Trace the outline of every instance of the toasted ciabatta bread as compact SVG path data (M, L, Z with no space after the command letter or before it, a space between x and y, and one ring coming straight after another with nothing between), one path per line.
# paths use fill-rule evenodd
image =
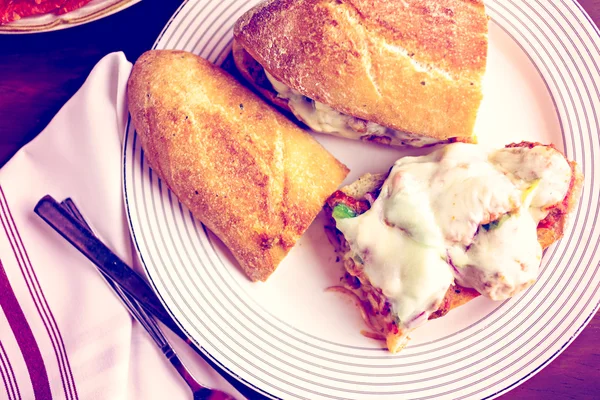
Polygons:
M131 116L151 167L194 215L225 243L251 280L266 280L320 211L326 199L344 179L349 171L309 135L272 108L222 70L203 59L190 53L179 51L149 51L141 56L134 66L128 84L128 99Z
M260 4L243 15L235 24L235 61L242 74L270 99L274 97L271 85L258 80L265 74L255 70L261 66L277 80L310 99L323 103L342 113L404 132L441 140L457 138L461 141L474 141L473 129L482 97L481 82L486 66L488 20L482 0L439 0L376 1L358 0L272 0Z
M252 85L252 87L269 101L285 111L292 112L288 105L288 100L278 97L277 93L269 81L262 66L240 45L238 41L234 39L232 46L232 53L234 62L237 69L245 80Z
M365 315L371 313L373 318L383 320L388 316L376 307L385 308L386 299L381 290L372 286L366 276L362 274L361 268L357 268L351 249L342 232L337 230L335 220L332 215L334 207L341 203L346 204L360 213L365 211L370 207L369 203L373 201L373 194L379 193L389 174L365 174L356 181L335 193L328 199L325 210L329 223L325 228L329 239L347 271L344 282L346 289L352 291L360 300L363 304ZM569 161L571 169L571 178L568 191L562 202L555 204L549 211L548 215L537 224L537 239L544 250L557 241L563 236L570 216L579 201L583 183L583 175L575 162ZM480 295L477 290L462 286L455 282L448 290L438 310L429 315L429 319L435 319L443 316L451 310L466 303ZM399 351L406 343L399 332L391 332L382 321L377 325L376 332L382 339L386 339L389 350L393 352ZM538 146L545 146L539 143L524 142L517 144L508 145L507 148L516 147L532 148Z

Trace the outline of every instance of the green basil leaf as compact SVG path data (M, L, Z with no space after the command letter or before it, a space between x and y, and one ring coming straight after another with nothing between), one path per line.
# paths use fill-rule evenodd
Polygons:
M355 211L346 205L341 203L334 207L332 215L333 215L334 219L342 219L353 218L357 215Z

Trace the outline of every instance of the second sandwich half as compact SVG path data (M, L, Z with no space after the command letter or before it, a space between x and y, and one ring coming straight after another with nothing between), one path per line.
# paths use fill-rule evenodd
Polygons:
M456 141L475 142L474 127L482 96L482 80L486 67L488 47L488 20L482 0L388 1L271 0L261 3L243 15L236 23L234 30L234 59L240 72L262 95L281 108L289 111L314 131L397 146L420 147Z

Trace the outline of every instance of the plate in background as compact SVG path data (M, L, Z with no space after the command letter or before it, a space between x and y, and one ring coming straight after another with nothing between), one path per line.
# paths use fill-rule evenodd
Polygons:
M92 0L91 2L78 9L65 14L59 15L49 13L41 15L28 17L12 22L8 24L0 25L0 34L13 34L36 33L52 31L76 26L91 22L113 14L139 2L140 0Z
M418 329L408 347L395 356L383 350L380 343L361 336L363 323L356 309L344 298L323 290L339 281L342 272L323 231L323 219L320 215L267 283L250 283L220 241L202 226L149 169L133 127L129 127L125 139L123 173L126 204L132 235L149 279L165 305L186 332L215 361L239 379L269 397L322 399L431 398L482 398L498 396L526 380L554 359L578 334L596 312L600 298L599 208L600 183L595 175L599 170L600 92L600 42L597 28L573 0L495 0L486 2L490 18L490 51L484 91L485 96L476 127L481 144L497 147L520 140L552 142L580 164L586 178L581 203L564 238L545 252L538 282L523 294L504 302L477 299ZM190 0L180 7L157 40L155 49L185 49L221 64L230 50L233 23L240 15L258 1ZM352 169L347 184L366 172L382 172L406 152L318 134L315 138Z

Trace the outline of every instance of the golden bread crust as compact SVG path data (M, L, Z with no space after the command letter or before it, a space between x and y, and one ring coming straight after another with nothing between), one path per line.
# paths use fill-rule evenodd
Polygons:
M265 281L316 216L327 198L338 187L349 171L309 135L263 102L249 90L240 85L227 73L198 56L183 51L149 51L142 55L135 64L128 83L128 99L131 116L148 160L154 170L192 213L225 243L250 279Z
M554 208L546 218L538 226L538 241L544 250L564 236L564 232L568 225L569 219L572 213L579 203L581 192L583 187L584 177L578 165L574 161L569 162L572 171L573 177L571 181L571 186L566 198L560 206Z
M394 1L348 0L273 0L260 4L243 15L235 24L234 38L276 79L312 99L326 104L343 113L402 131L440 139L459 138L472 141L477 112L482 98L481 81L486 65L488 20L482 0L416 0Z
M263 68L234 38L232 49L232 58L236 67L237 72L260 94L267 100L278 107L290 118L302 128L311 129L293 113L289 105L288 100L279 96L266 76ZM398 138L392 135L388 136L383 136L357 132L353 139L390 146L407 147L406 139L402 138ZM334 132L329 133L333 135L348 138L348 136ZM455 141L451 139L446 141L441 141L435 144Z
M291 113L291 109L289 108L287 99L280 98L265 75L263 67L251 57L247 51L234 39L232 46L232 54L235 65L240 74L247 82L251 84L254 89L266 99L286 112Z

